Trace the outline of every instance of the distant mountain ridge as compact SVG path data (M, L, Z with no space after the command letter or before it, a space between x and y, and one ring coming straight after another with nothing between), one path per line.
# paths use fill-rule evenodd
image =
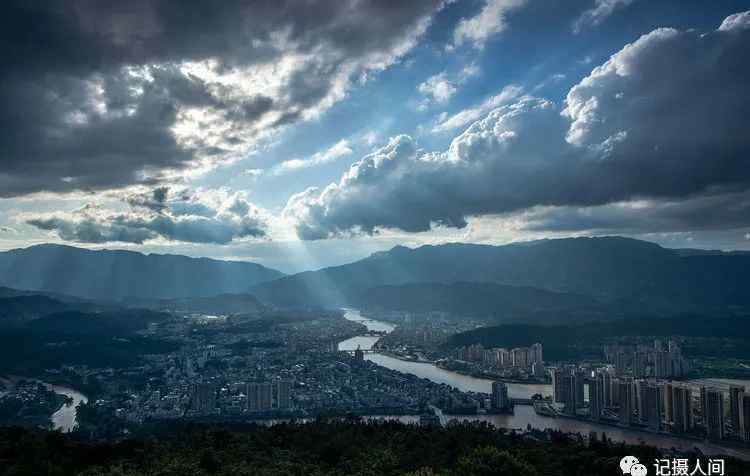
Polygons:
M17 290L5 287L0 287L0 329L27 324L32 321L54 314L69 312L75 312L95 314L116 311L118 307L110 303L91 301L61 294L32 291Z
M750 306L750 289L741 283L750 282L750 256L739 254L682 255L653 243L621 237L597 237L542 240L501 246L462 244L428 245L413 249L400 246L353 263L289 276L254 286L249 290L263 302L279 306L296 307L311 306L334 307L356 303L357 298L370 288L418 283L486 282L514 286L527 286L556 292L582 295L604 302L626 302L629 307L645 311L714 307Z
M0 298L20 298L30 292L70 304L82 299L134 307L146 303L148 308L222 309L226 312L262 311L263 306L294 308L335 308L345 306L447 310L453 312L485 313L495 310L539 312L540 304L550 300L547 309L605 312L616 310L632 314L672 314L676 312L749 312L750 302L750 254L667 249L653 243L621 237L596 237L541 240L500 246L455 243L410 249L401 245L353 263L287 276L280 272L252 263L222 261L171 255L148 255L127 251L95 251L57 245L42 245L0 253ZM28 299L5 304L22 305L33 315L51 306L42 299L32 303ZM31 291L2 290L4 286Z
M21 290L0 286L0 299L34 296L43 296L65 303L77 303L75 304L89 303L90 301L83 298L52 292L28 290Z
M20 322L38 318L49 314L68 310L72 306L68 304L43 295L21 295L23 296L5 297L0 298L0 324L6 324L11 321L16 322Z
M188 297L207 297L227 293L239 294L247 291L250 286L285 276L280 272L255 263L224 261L175 255L142 254L137 252L116 250L90 250L61 245L45 244L0 253L0 286L18 289L62 294L94 300L119 301L131 298L160 299L172 299Z

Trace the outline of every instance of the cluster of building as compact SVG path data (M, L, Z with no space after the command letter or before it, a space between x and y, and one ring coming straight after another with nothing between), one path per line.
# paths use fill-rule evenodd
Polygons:
M476 409L478 412L501 413L512 412L513 408L513 402L509 397L507 384L500 381L494 381L492 384L491 393L489 398L479 399L476 403ZM433 405L428 405L428 411L420 415L420 425L425 426L430 426L445 425L448 419L443 413L441 409Z
M317 316L295 319L279 319L269 325L251 317L202 320L176 318L152 327L149 331L153 337L180 342L179 350L167 353L142 355L143 363L133 368L101 369L77 368L73 371L79 378L102 388L90 402L97 416L112 415L117 419L93 418L93 413L84 412L84 421L90 413L90 429L97 431L97 422L112 421L136 424L151 420L202 418L242 421L269 418L308 417L330 412L353 412L366 415L389 414L416 414L426 405L433 405L452 413L474 413L492 408L488 394L462 392L457 389L379 366L364 359L363 350L350 354L338 351L337 343L362 332L361 325L341 319Z
M666 345L660 340L654 340L653 345L647 344L641 344L633 346L627 346L618 344L604 345L604 354L607 362L614 365L615 373L619 376L631 375L635 378L643 378L648 377L661 378L682 377L690 372L690 363L683 355L679 344L675 339L670 339Z
M292 409L291 392L292 384L288 381L276 381L274 382L256 382L245 384L243 388L235 394L235 401L228 408L233 409L232 414L247 413L257 413L278 411L283 412ZM221 408L217 403L218 388L213 383L193 383L190 390L190 404L188 415L200 416L213 415L217 414Z
M536 377L543 377L546 373L544 365L543 354L543 347L541 343L535 343L528 347L520 347L511 349L501 348L486 348L479 344L458 348L454 351L453 356L456 360L467 362L478 362L494 369L522 369L529 372Z
M552 369L553 398L564 415L586 418L596 421L610 421L626 426L641 426L654 431L702 435L715 440L728 438L750 442L750 395L745 394L745 387L730 387L728 391L714 387L699 386L653 378L617 377L609 367L586 370L573 366Z
M400 313L396 316L390 312L369 313L374 319L392 322L397 325L394 330L381 338L376 344L377 350L408 360L429 360L434 361L445 358L444 345L450 336L471 330L484 324L483 322L470 318L457 319L453 317L447 317L439 313L435 314L429 313L420 315L419 319L412 319L410 313Z

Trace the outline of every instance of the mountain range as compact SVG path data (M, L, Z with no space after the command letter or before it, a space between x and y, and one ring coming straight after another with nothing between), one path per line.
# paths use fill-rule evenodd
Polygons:
M681 312L745 313L750 307L750 288L742 283L750 282L750 254L731 252L669 249L649 242L619 237L597 237L542 240L498 246L455 243L411 248L399 246L352 263L288 276L257 264L120 251L94 251L56 245L41 245L0 253L0 285L27 291L0 290L0 299L9 299L1 307L23 310L30 315L42 314L55 305L50 299L66 303L59 310L85 310L77 298L128 307L192 310L196 312L253 312L269 308L337 308L348 305L378 310L439 311L469 315L510 317L542 321L553 315L559 319L631 315L670 315ZM29 292L45 296L36 300L27 299Z
M90 250L61 245L45 244L0 253L0 285L11 288L69 295L92 300L109 301L121 301L133 298L150 299L171 299L197 297L208 297L226 293L242 293L255 284L285 276L280 272L254 263L224 261L175 255L144 254L130 251Z
M741 283L750 282L750 256L744 254L718 253L686 253L668 249L650 242L620 237L597 237L542 240L501 246L462 244L427 245L414 249L398 246L388 251L376 253L362 260L350 264L296 274L256 285L249 290L264 303L285 307L319 306L334 307L372 302L366 293L384 293L378 287L412 285L416 283L450 284L455 283L492 283L509 286L525 286L553 292L583 296L608 306L613 306L637 313L668 313L689 310L737 310L750 306L750 289ZM394 309L401 302L409 302L407 308L414 306L413 298L394 297L396 290L388 289L389 298L380 304ZM484 299L488 291L479 287L470 299L464 293L456 301ZM434 299L434 292L422 293L425 301ZM408 295L413 290L405 286L400 293ZM445 306L452 309L461 304L455 302Z

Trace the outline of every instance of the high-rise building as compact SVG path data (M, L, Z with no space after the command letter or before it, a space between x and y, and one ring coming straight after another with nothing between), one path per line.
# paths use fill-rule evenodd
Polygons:
M487 349L485 353L485 363L486 363L494 367L500 367L500 362L499 349Z
M576 378L574 374L568 374L564 376L564 401L563 399L564 407L564 412L571 414L575 414L577 406L576 403Z
M611 385L610 387L612 396L611 401L611 406L615 407L619 406L620 398L620 379L614 378L611 381Z
M646 401L647 397L646 394L648 383L646 380L635 380L635 391L636 395L635 404L636 411L638 415L638 420L642 423L647 423L646 406Z
M554 368L551 373L552 378L553 400L556 403L564 403L564 389L565 381L564 383L565 370L558 368Z
M724 400L723 393L718 389L712 388L706 390L706 406L703 410L707 433L708 437L712 439L722 439L725 433L724 420Z
M530 363L543 363L543 348L541 343L534 343L530 348L529 355L530 353Z
M681 355L681 349L678 342L674 339L670 339L668 345L668 352L671 354L679 356Z
M615 374L619 377L624 376L626 372L628 365L629 361L627 353L620 351L615 356Z
M516 348L511 350L512 363L513 367L523 368L527 367L529 362L528 360L529 348Z
M750 395L743 395L743 410L744 432L741 436L741 439L746 442L750 441Z
M508 397L508 388L506 384L500 381L496 381L492 383L492 396L491 405L493 409L501 410L510 407L510 401Z
M634 354L633 365L633 376L637 378L641 378L646 377L646 372L648 360L648 354L644 352L637 352Z
M564 412L574 414L576 409L576 378L570 368L558 368L552 370L553 401L557 403L562 403L564 406Z
M652 429L657 431L661 429L663 417L664 399L664 387L656 384L649 383L644 385L642 408L641 421L646 424Z
M658 378L664 378L672 376L672 366L671 357L668 352L660 351L655 352L655 359L654 376Z
M279 381L275 383L274 390L274 402L273 407L280 410L285 410L291 408L291 383L287 381Z
M673 400L674 396L673 391L674 386L670 383L664 384L664 413L666 422L669 426L673 421L673 409L674 405Z
M273 387L271 383L249 383L247 386L247 406L249 412L256 412L271 411L273 404Z
M589 403L590 415L593 420L597 421L601 418L604 406L604 389L605 383L604 374L599 373L594 378L589 380Z
M672 386L672 428L674 432L681 433L689 432L693 426L691 387L679 385Z
M216 405L216 392L214 386L208 383L196 383L192 385L191 394L191 410L198 413L205 414L214 412Z
M612 383L612 379L610 374L607 370L601 374L603 379L603 406L610 407L614 405L613 400Z
M619 409L619 422L624 425L630 425L632 421L634 405L633 398L634 394L633 383L632 379L622 379L619 383L619 392L620 396Z
M741 386L731 386L729 390L729 409L730 421L732 428L733 434L741 440L745 432L744 403L745 387Z
M534 362L532 365L532 373L534 377L538 377L539 378L544 377L546 370L544 364L541 362Z
M501 349L498 349L499 359L499 365L502 367L508 367L512 365L512 362L510 357L510 353L507 349L503 348L499 348Z
M586 375L583 371L576 371L574 374L574 399L576 407L583 406L585 399L585 385L588 379Z
M682 357L682 355L678 353L670 353L671 375L679 377L685 375L690 370L688 361Z

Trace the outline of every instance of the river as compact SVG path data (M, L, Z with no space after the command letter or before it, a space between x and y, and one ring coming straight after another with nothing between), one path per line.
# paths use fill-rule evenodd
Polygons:
M525 430L529 426L539 429L554 429L566 432L586 434L590 432L605 433L609 439L634 444L643 443L658 447L688 450L696 447L707 454L726 454L750 461L750 452L725 447L705 442L653 434L606 425L592 423L566 418L552 418L538 415L531 406L517 405L512 415L477 415L452 417L460 420L485 421L497 427ZM365 359L390 369L428 379L436 383L447 384L464 391L491 393L491 380L476 378L440 368L431 363L406 361L375 352L365 353ZM528 398L537 393L547 396L552 396L552 386L547 384L528 384L508 383L509 396L513 398ZM344 315L347 320L362 323L371 331L390 332L395 327L387 323L365 318L356 309L346 309ZM380 337L366 336L356 336L339 343L338 350L355 350L358 346L365 350L370 350ZM404 422L416 422L418 417L398 417ZM729 381L721 381L717 379L716 383L720 382L726 385Z
M87 403L87 397L81 393L68 387L57 385L47 384L48 388L56 393L72 398L72 402L65 404L51 416L54 430L59 430L64 433L68 433L74 430L77 424L77 407L80 402Z

